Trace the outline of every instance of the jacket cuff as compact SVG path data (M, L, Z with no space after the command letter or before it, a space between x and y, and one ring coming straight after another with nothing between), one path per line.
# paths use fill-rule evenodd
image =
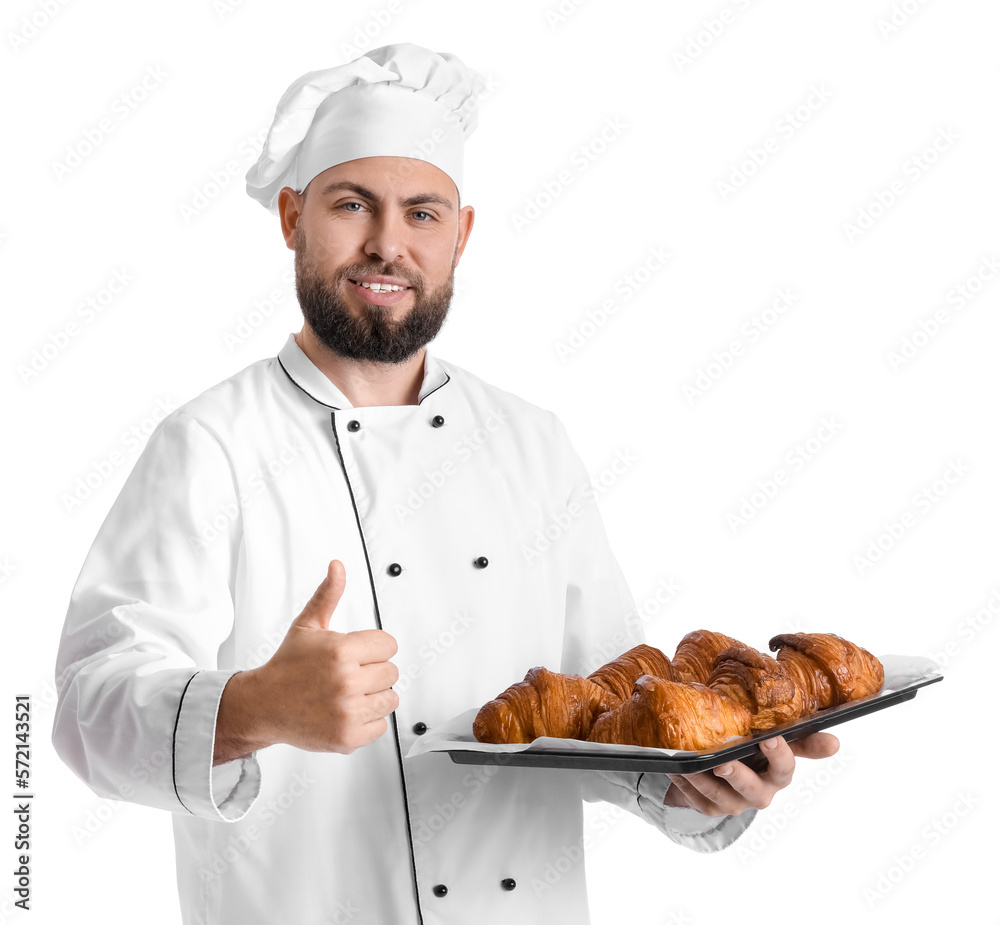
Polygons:
M692 808L665 806L662 802L671 783L667 775L644 772L640 777L637 786L637 798L639 807L650 822L675 842L698 852L706 853L718 851L730 845L750 826L758 810L747 810L736 816L707 816Z
M173 735L172 770L175 793L181 805L192 815L219 821L235 822L244 817L259 794L261 779L260 767L254 754L213 767L216 722L223 689L237 670L202 670L193 675L181 696Z

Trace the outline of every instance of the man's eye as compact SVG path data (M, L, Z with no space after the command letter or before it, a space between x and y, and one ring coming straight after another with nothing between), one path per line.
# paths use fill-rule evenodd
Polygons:
M428 219L432 219L434 217L429 213L421 210L413 213L414 217L422 215L427 216Z
M357 202L352 201L342 204L342 208L346 209L350 206L358 206L360 210L364 208L362 204ZM349 209L347 211L355 211Z

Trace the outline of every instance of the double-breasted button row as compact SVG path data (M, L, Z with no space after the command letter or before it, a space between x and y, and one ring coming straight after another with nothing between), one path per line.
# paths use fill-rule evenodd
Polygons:
M444 883L433 886L432 891L436 897L445 897L448 892L448 888ZM515 889L516 885L516 881L512 878L507 877L500 881L500 884L503 889L509 891Z
M392 563L387 567L386 571L390 576L395 577L399 576L403 570L401 565L398 563ZM481 569L487 567L490 561L484 556L479 556L471 562L475 567Z
M430 421L431 425L436 428L442 426L445 422L443 415L437 414ZM361 428L361 422L355 419L351 419L347 424L348 431L355 432Z

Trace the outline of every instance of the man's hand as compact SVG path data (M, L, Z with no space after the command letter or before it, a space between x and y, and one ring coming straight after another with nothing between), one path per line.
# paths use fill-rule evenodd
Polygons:
M668 774L671 784L664 799L664 805L693 808L708 816L737 815L748 809L763 809L769 806L776 792L788 786L792 779L796 756L815 759L829 757L839 750L839 741L833 734L815 733L789 744L779 735L761 742L761 752L767 758L768 766L765 772L758 774L740 761L734 761L705 772L687 775Z
M236 673L224 688L217 721L214 765L272 744L285 743L307 751L350 753L382 736L388 729L387 716L397 708L400 698L390 687L399 679L398 669L389 660L399 648L391 634L375 629L344 633L327 628L346 585L345 566L338 560L330 561L325 579L291 625L276 652L262 667Z

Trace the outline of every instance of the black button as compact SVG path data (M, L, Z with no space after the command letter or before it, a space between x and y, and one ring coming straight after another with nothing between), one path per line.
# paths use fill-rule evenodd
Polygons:
M431 421L432 426L437 427L443 426L444 421L444 417L440 415L435 415Z
M435 896L439 897L443 897L447 894L448 890L447 886L443 884L438 884L433 887L433 892Z
M424 722L417 722L413 727L413 732L418 735L421 735L425 733L428 727Z
M395 577L399 575L402 570L401 566L397 563L393 563L388 566L387 571L389 575Z
M501 885L503 889L508 891L513 890L516 886L516 881L512 878L506 878L501 881Z
M474 560L474 565L478 568L483 568L487 567L488 563L488 558L481 556Z
M348 431L354 432L360 429L361 425L359 421L355 419L353 419L348 422L347 427Z

